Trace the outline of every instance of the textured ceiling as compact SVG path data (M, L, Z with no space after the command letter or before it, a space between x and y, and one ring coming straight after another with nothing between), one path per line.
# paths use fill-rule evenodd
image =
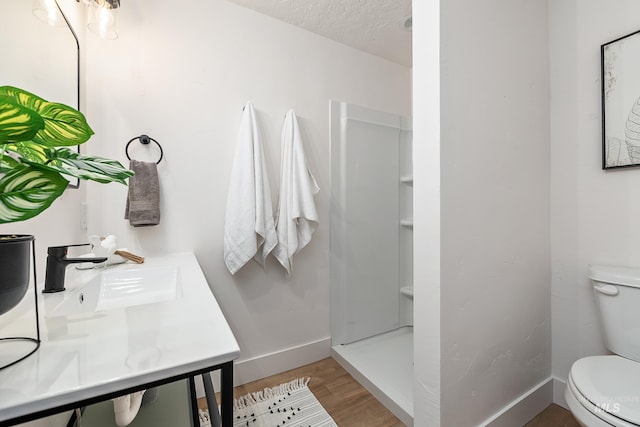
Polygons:
M411 32L404 29L403 25L407 18L411 16L411 0L228 0L233 2L353 47L407 66L411 66Z

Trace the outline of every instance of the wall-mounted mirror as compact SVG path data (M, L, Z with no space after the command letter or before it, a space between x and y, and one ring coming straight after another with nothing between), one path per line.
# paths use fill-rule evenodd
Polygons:
M32 12L32 2L28 0L1 0L0 6L0 84L19 87L51 101L63 103L78 108L77 81L77 45L68 27L53 27L35 17ZM77 186L77 180L73 180L70 185Z
M36 18L32 12L32 2L23 0L1 0L0 5L0 54L2 58L0 65L0 84L16 86L32 92L48 100L61 102L77 108L76 80L76 45L72 35L67 27L53 27Z

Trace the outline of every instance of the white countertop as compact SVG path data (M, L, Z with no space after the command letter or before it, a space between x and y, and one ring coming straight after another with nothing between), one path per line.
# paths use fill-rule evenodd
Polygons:
M71 267L67 268L66 291L58 294L41 294L42 285L38 287L41 338L42 342L40 349L28 358L0 372L0 422L20 416L192 372L231 361L239 356L238 344L221 310L210 289L193 253L180 253L147 259L140 267L154 267L177 266L179 271L178 286L175 300L59 317L48 317L52 309L73 292L74 285L81 286L89 276L97 274L96 270L78 271ZM0 337L15 336L35 336L35 326L33 292L33 287L18 306L0 318ZM4 362L11 344L0 344L0 362ZM107 268L113 270L135 267L131 263Z

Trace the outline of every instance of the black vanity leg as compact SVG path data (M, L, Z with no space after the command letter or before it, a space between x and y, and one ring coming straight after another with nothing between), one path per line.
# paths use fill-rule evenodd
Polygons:
M223 364L221 371L221 409L222 427L232 427L233 423L233 361Z
M191 409L192 413L193 425L196 427L200 427L199 414L196 391L195 382L194 377L188 377L188 383L190 395Z
M212 427L222 427L222 423L220 414L218 406L216 399L215 391L211 377L211 373L206 373L201 376L202 377L209 414L210 422Z

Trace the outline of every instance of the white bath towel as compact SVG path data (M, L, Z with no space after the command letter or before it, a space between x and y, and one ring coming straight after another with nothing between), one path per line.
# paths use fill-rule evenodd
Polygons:
M291 275L294 255L307 245L311 240L313 234L318 225L318 217L314 197L318 193L319 189L315 179L307 167L302 138L295 112L291 109L286 115L282 135L282 157L279 201L276 225L278 243L274 251L275 256L285 269L288 276Z
M249 261L252 257L262 265L267 256L275 247L277 240L274 223L271 196L263 150L253 104L249 101L244 109L231 175L226 208L224 243L224 257L225 263L230 272L234 274Z

